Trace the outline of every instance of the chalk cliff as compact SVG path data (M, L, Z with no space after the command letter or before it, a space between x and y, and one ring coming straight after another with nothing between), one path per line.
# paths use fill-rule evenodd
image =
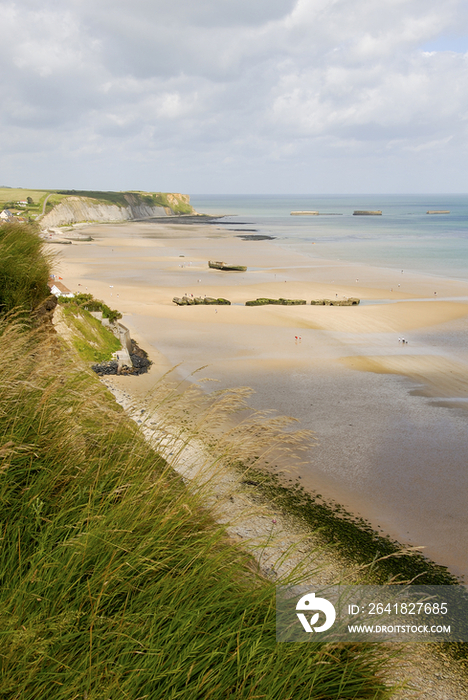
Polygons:
M119 197L117 202L105 201L95 198L79 196L69 196L65 198L41 218L40 223L43 229L53 226L57 226L89 221L90 222L117 222L167 216L173 216L183 213L196 213L190 205L190 199L188 195L167 193L162 196L152 198L162 200L161 205L148 203L151 198L131 193L125 193Z

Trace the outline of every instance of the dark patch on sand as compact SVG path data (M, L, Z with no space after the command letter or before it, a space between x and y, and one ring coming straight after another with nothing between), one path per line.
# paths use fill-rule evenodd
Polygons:
M276 237L273 236L265 235L258 234L250 235L246 234L248 235L240 235L236 237L246 240L256 241L265 240L272 240Z

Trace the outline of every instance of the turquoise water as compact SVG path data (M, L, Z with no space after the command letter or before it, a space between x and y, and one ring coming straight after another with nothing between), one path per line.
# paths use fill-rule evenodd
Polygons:
M313 256L407 270L456 279L466 279L468 268L468 195L443 195L191 195L191 202L198 212L229 215L221 220L226 229L254 230L260 234L273 235L277 244ZM353 216L353 211L359 209L382 210L382 216ZM289 215L292 210L317 210L324 215L299 217ZM428 215L427 210L449 210L450 214Z

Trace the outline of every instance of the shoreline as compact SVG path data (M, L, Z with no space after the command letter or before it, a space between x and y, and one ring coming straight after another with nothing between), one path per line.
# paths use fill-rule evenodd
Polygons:
M377 400L384 425L396 415L403 402L411 417L425 410L420 398L408 396L418 388L439 401L458 408L428 407L429 411L463 412L466 376L463 354L451 354L439 344L449 326L453 335L468 313L466 301L451 301L468 297L468 285L452 280L437 280L437 300L431 298L433 282L428 276L407 274L402 281L394 271L302 256L282 249L272 241L244 241L228 231L195 224L180 228L175 221L157 225L152 223L96 226L95 241L66 247L59 270L76 291L88 291L121 310L134 338L151 353L155 365L136 393L144 395L154 378L182 360L181 377L209 362L205 376L215 376L221 387L248 385L257 390L253 408L270 408L311 423L305 427L318 428L321 445L315 452L323 462L339 463L346 451L325 453L323 446L327 440L337 441L330 422L336 419L342 443L349 441L351 480L366 481L368 466L359 453L357 438L345 423L347 411L338 405L346 401L353 418L361 414L361 433L370 411L356 404L356 394L367 394L370 401ZM369 521L368 512L373 510L349 487L350 474L315 468L312 473L302 473L302 483L312 490L318 486L321 492ZM397 301L391 304L366 304L359 308L333 307L274 307L246 308L239 305L249 298L264 296L298 298L331 297L332 293L369 299ZM230 298L236 305L215 310L211 307L174 307L171 298L186 291ZM210 258L236 263L250 262L247 274L209 271L205 267ZM315 391L316 416L309 416L287 393L305 400L305 390ZM378 512L378 523L397 541L409 541L397 531L392 533L390 520ZM409 545L424 544L416 526ZM397 339L399 333L409 336L410 343L403 350ZM361 436L374 447L375 438L365 429ZM324 411L325 396L336 414ZM395 437L391 434L387 456L394 448ZM382 386L388 397L386 402L381 398ZM312 389L311 376L319 390ZM424 511L417 514L423 523ZM395 436L401 428L395 424ZM397 283L405 286L399 292Z
M307 504L301 503L300 492L288 492L294 499L294 504L288 506L283 486L266 479L263 490L261 482L266 472L249 468L245 471L220 464L212 455L208 457L203 443L194 439L173 441L169 436L165 456L185 481L205 490L205 504L217 522L226 527L226 533L231 540L242 544L254 559L262 575L271 580L292 574L293 570L302 572L301 583L319 591L337 583L386 583L385 575L392 574L391 568L380 572L381 576L368 578L370 560L359 563L350 555L344 556L337 540L333 537L327 541L307 517ZM428 682L436 697L460 700L464 697L466 664L457 657L458 650L439 645L434 648L429 645L407 644L404 655L398 655L398 663L387 670L386 678L401 687L392 694L394 700L415 700L426 697ZM154 428L151 411L148 401L143 400L135 401L131 394L116 385L117 376L103 378L103 382L131 418L139 424L150 445L155 439L160 448L162 443ZM430 584L453 585L456 581L432 562L423 562L416 552L408 552L402 559L422 564L430 576ZM331 504L323 504L321 516L337 521L344 513L337 514ZM344 520L351 528L351 537L363 532L362 524ZM380 553L383 563L393 561L399 563L402 558L389 557L386 551ZM170 456L181 450L174 463ZM411 572L413 576L419 575L416 569Z
M319 570L326 569L326 575L313 576L314 585L325 585L335 578L344 576L361 582L370 563L374 562L370 582L384 585L390 579L406 581L417 577L423 585L456 585L462 583L444 567L425 557L420 548L407 546L390 538L372 527L371 523L347 511L333 499L305 491L298 478L287 479L295 474L292 466L276 473L266 466L239 465L234 467L221 464L222 480L218 481L216 472L209 472L207 479L212 498L220 499L223 516L220 522L228 522L234 516L236 523L227 529L230 535L243 538L239 531L248 532L256 540L266 535L264 523L260 523L251 509L260 502L263 517L266 509L268 518L273 518L275 534L281 534L279 546L271 531L266 549L271 548L271 553L265 557L264 573L268 574L275 557L280 558L288 548L304 539L318 549L322 563ZM100 377L103 383L133 420L139 424L150 444L158 430L150 426L158 424L159 411L152 406L153 392L137 395L118 374ZM215 457L207 458L203 440L188 439L189 459L184 458L181 465L174 468L191 481L203 475L207 463ZM238 506L232 507L226 497L227 491L232 502L232 494L241 494ZM287 559L287 571L297 564L297 557L292 557L292 562ZM223 423L232 428L237 423L226 419ZM243 508L248 504L248 516L241 511L241 503ZM185 381L176 392L183 395ZM169 424L169 432L176 434L177 430ZM244 420L256 422L254 414Z

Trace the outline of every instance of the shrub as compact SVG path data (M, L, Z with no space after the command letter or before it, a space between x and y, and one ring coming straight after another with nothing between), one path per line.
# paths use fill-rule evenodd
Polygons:
M102 312L104 318L106 318L112 323L123 317L122 314L117 310L111 308L101 300L94 299L92 295L88 293L78 293L73 298L61 297L59 299L60 304L68 305L73 304L81 307L88 311L98 312Z

